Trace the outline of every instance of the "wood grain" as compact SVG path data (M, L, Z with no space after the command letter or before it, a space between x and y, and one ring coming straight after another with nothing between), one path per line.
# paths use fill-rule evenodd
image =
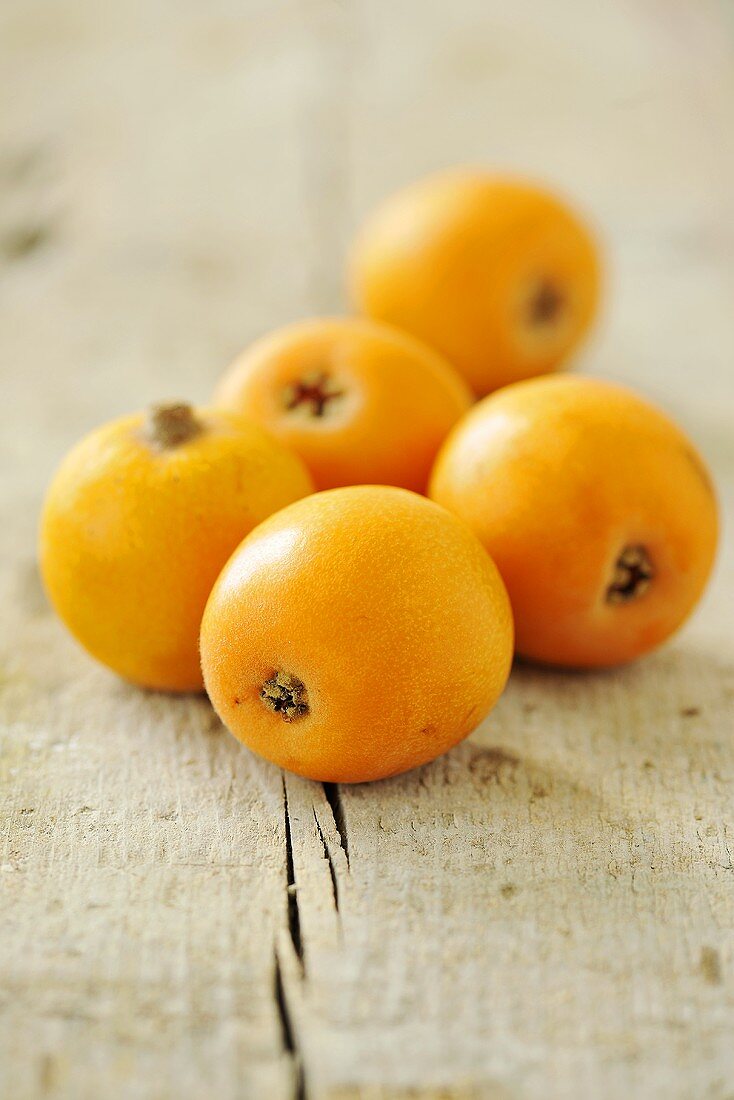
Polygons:
M502 164L552 180L594 215L604 234L609 272L607 315L580 365L646 390L685 423L711 462L730 518L733 484L734 45L730 9L711 0L640 4L464 0L450 5L366 0L124 5L81 0L4 0L0 15L0 354L3 384L0 548L0 1096L33 1098L380 1100L405 1097L504 1100L732 1100L734 1092L733 560L727 544L705 605L673 645L628 670L582 676L518 667L496 711L468 742L432 765L385 783L349 788L305 782L255 759L223 731L204 700L143 693L119 682L80 652L48 610L35 569L35 523L45 483L64 450L92 425L158 398L206 398L217 375L247 340L278 323L340 308L342 256L354 225L377 198L422 172L457 161Z

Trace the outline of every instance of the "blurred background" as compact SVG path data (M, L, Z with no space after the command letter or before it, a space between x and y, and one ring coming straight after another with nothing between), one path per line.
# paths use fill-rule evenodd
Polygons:
M425 172L457 163L474 163L528 173L559 188L598 226L607 259L604 317L576 365L638 385L683 419L706 453L723 451L730 432L734 359L734 6L726 0L462 0L434 4L421 0L130 0L2 0L0 24L0 364L14 422L3 435L4 455L35 497L61 452L90 426L159 397L203 400L230 359L255 335L292 319L344 308L343 259L353 230L378 199ZM42 470L36 466L34 436L47 436Z

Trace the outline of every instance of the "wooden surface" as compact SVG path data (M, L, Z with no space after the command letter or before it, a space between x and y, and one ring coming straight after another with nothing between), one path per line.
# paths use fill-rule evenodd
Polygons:
M219 372L250 337L286 320L341 307L340 259L352 228L377 198L428 169L467 160L511 167L554 180L598 220L610 270L607 314L580 365L637 384L684 421L713 466L725 503L733 489L734 23L731 5L708 0L535 1L213 0L207 3L4 0L0 8L0 361L2 376L0 867L0 1096L11 1098L315 1098L325 1100L431 1097L507 1100L730 1100L734 1095L734 819L732 550L724 546L713 586L698 615L672 645L632 668L600 675L563 675L519 667L497 710L469 741L435 764L383 784L339 789L294 779L255 759L222 730L205 701L138 692L91 663L48 611L35 568L34 533L43 487L67 446L97 423L161 397L205 398Z

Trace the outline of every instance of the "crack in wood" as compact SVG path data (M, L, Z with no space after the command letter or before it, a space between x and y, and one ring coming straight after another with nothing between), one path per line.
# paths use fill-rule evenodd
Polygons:
M332 885L335 909L338 914L339 910L339 892L337 875L329 847L314 808L313 814L318 834L322 844L324 855L328 863Z
M274 952L274 998L280 1024L283 1048L286 1053L293 1063L295 1079L294 1100L305 1100L306 1096L305 1080L303 1063L297 1041L296 1036L277 949Z
M285 778L283 778L283 787L285 826L287 898L288 929L295 953L303 968L303 949L298 901L297 887L295 875L292 838L287 789Z
M350 863L347 828L340 788L338 784L334 783L324 782L323 787L326 799L331 809L335 827L341 846L345 856L348 870L350 868Z

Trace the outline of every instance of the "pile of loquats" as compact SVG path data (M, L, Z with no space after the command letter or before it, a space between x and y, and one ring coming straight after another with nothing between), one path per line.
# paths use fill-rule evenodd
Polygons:
M581 669L626 663L659 645L681 625L699 600L712 567L717 537L717 507L707 468L688 439L663 413L624 387L589 378L553 375L588 332L599 302L599 265L595 243L578 217L553 195L523 181L464 170L422 180L386 202L366 224L353 249L349 278L358 316L298 323L258 340L233 364L206 408L170 403L106 424L81 441L64 460L48 492L41 523L40 558L46 589L61 618L88 652L124 678L149 688L183 692L206 690L224 724L254 751L283 767L317 780L355 782L386 777L427 762L465 738L489 712L505 686L514 654L549 665Z

